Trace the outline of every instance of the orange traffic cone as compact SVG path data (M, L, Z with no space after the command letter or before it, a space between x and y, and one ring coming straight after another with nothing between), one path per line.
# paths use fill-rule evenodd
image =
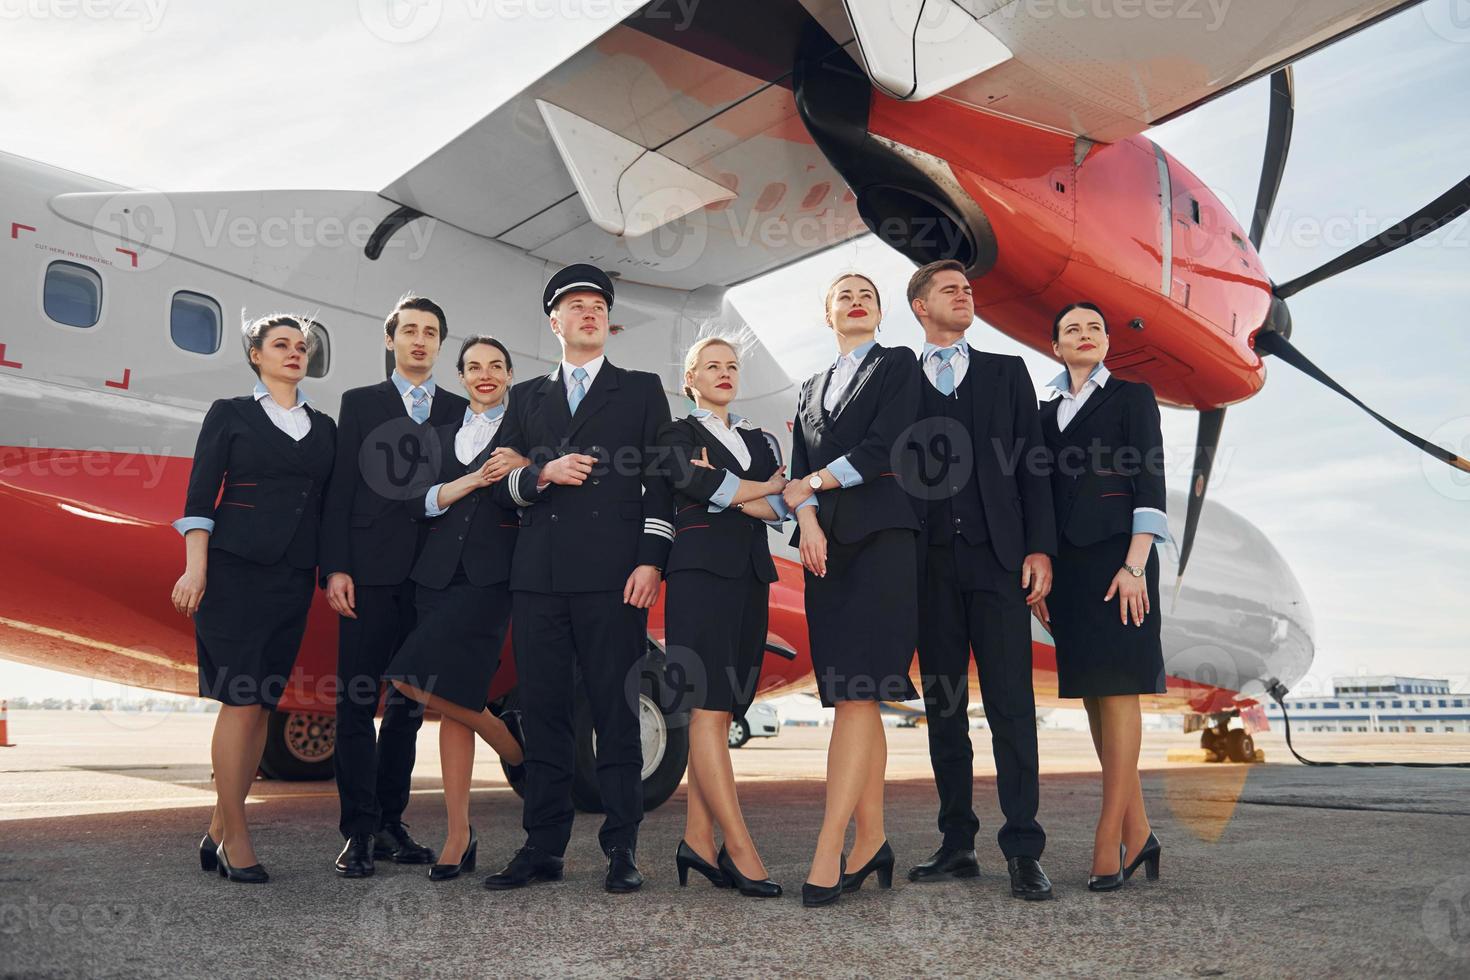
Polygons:
M14 743L11 743L8 738L8 701L0 700L0 747L14 747Z

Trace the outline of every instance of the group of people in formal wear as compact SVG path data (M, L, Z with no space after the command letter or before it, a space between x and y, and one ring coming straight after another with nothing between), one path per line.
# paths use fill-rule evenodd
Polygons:
M268 715L285 693L317 587L338 616L335 769L344 844L334 866L343 878L371 876L377 860L426 865L434 882L475 870L479 840L470 820L470 780L477 740L488 742L524 791L524 844L483 886L498 891L561 878L572 827L578 687L592 720L608 892L635 892L644 882L635 856L643 803L638 677L647 653L647 611L665 590L665 651L690 663L687 812L674 863L681 886L691 871L744 896L780 896L742 814L728 746L728 728L755 700L767 638L769 586L777 578L766 529L794 521L816 693L833 712L823 819L801 893L804 906L831 905L872 877L889 889L897 860L884 829L886 738L879 704L923 697L939 806L940 847L907 872L911 882L978 876L968 692L973 657L993 750L1011 895L1028 900L1053 896L1042 858L1031 618L1054 638L1060 696L1083 699L1103 774L1089 889L1116 890L1140 868L1157 878L1161 847L1148 822L1138 775L1142 695L1164 691L1155 542L1167 538L1159 411L1150 387L1109 376L1107 322L1093 303L1070 303L1053 321L1053 350L1065 367L1041 406L1022 359L976 351L964 338L975 317L971 286L960 262L935 261L912 274L906 298L926 337L922 353L877 343L884 309L876 282L853 272L830 283L823 308L839 356L800 387L788 466L776 439L737 414L742 343L707 335L687 350L681 387L693 410L675 421L658 374L617 367L605 357L614 281L590 264L563 268L544 286L543 311L563 353L552 373L515 384L511 351L493 335L466 336L454 364L465 396L437 387L432 371L449 334L445 311L426 297L405 296L386 318L383 342L396 365L388 381L346 392L336 421L312 407L299 387L316 340L308 317L272 314L244 328L253 393L214 402L202 422L180 530L187 558L171 602L195 622L200 694L221 702L211 748L218 800L199 848L200 867L237 883L269 880L253 848L244 802L263 753ZM438 852L414 840L403 818L424 710L437 712L448 832ZM516 669L514 710L486 703L508 630ZM916 650L922 691L910 680Z

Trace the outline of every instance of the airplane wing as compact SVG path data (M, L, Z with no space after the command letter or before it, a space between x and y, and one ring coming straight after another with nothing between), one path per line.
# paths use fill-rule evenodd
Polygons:
M1098 142L1119 140L1190 109L1420 0L897 0L708 0L693 4L653 0L380 191L391 202L554 263L594 262L631 281L683 289L738 283L866 233L853 196L808 134L797 112L790 81L796 60L814 35L848 48L882 92L911 100L936 95Z

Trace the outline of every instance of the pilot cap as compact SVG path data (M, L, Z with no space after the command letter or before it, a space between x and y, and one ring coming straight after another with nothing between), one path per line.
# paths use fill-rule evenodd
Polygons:
M590 264L574 264L555 273L547 283L543 293L543 311L549 315L559 297L569 292L592 291L601 293L611 311L614 298L614 290L611 278L602 270Z

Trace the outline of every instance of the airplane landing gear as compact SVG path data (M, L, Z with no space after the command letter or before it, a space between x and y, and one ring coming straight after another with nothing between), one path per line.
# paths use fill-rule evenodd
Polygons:
M1238 712L1217 716L1213 725L1204 728L1201 733L1201 748L1212 755L1209 761L1218 762L1252 763L1257 761L1256 752L1252 735L1242 728L1231 729L1229 725L1232 718L1238 717Z

